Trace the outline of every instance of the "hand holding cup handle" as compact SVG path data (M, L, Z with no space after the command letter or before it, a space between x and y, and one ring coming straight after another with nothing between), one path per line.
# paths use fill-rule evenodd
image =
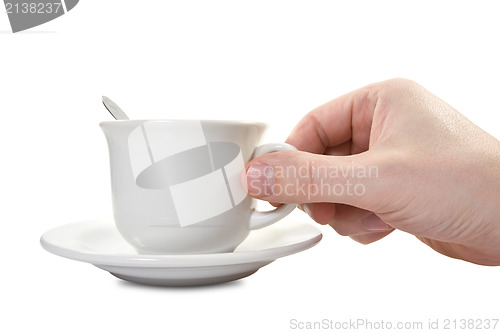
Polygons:
M270 211L261 211L253 210L250 218L249 225L249 229L252 230L260 229L270 225L278 221L286 216L292 212L297 206L296 204L284 204ZM251 158L252 159L256 158L262 155L274 152L288 150L297 150L294 146L284 143L270 143L268 144L264 144L257 147L256 148Z

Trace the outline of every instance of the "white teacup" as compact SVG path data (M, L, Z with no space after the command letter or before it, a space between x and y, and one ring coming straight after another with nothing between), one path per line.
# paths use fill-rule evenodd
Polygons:
M110 157L114 219L119 231L125 239L141 253L166 254L190 254L231 252L248 236L249 231L267 226L288 215L297 206L286 204L268 212L262 212L254 210L254 199L248 196L242 183L245 163L254 157L274 151L296 149L287 144L268 144L256 147L266 127L263 123L228 121L194 120L120 120L102 122L100 125L106 136L109 148Z

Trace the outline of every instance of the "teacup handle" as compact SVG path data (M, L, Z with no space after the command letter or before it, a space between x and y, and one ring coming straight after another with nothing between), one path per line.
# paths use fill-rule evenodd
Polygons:
M250 218L249 225L249 229L252 230L259 229L270 225L274 223L283 218L292 212L297 206L296 204L284 204L271 211L261 211L253 210ZM264 144L257 147L256 148L251 158L252 159L268 153L279 151L290 150L297 150L294 146L284 143L271 143L267 144Z

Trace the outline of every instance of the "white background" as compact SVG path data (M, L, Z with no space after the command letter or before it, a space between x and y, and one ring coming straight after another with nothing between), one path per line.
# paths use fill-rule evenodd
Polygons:
M396 232L386 239L366 247L321 226L325 239L311 250L279 260L244 280L217 286L189 289L154 288L125 283L91 265L54 256L39 247L40 234L61 224L111 214L107 146L97 123L111 118L100 102L101 94L110 96L133 118L196 118L247 119L267 122L270 127L264 141L283 141L296 122L309 110L348 91L375 81L402 76L418 81L496 137L500 138L499 114L500 70L500 2L492 1L166 1L83 0L65 16L23 33L11 34L6 14L0 13L0 50L1 240L0 296L3 307L0 323L1 332L289 332L291 319L302 321L365 319L376 321L423 321L426 326L428 319L499 318L500 268L483 267L440 256L408 234Z

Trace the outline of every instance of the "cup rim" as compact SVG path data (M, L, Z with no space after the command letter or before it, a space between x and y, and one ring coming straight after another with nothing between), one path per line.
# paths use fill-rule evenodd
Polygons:
M206 119L126 119L124 120L111 120L103 121L98 124L101 126L111 126L128 124L132 123L153 122L200 122L216 124L229 125L238 125L247 126L251 125L266 128L267 124L263 122L243 120L228 120Z

